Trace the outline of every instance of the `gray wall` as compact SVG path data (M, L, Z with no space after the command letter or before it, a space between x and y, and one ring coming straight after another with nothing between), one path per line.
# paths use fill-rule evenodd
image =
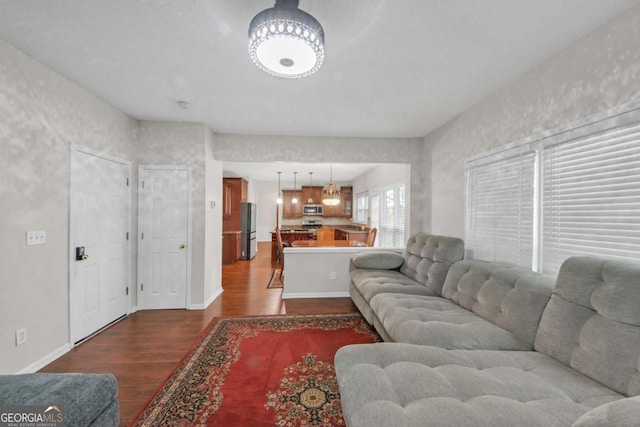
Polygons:
M69 347L68 279L69 273L68 245L69 233L69 168L71 143L128 160L132 163L132 206L131 231L133 236L137 236L137 164L173 164L190 165L193 169L193 220L191 308L201 308L221 292L222 164L213 158L213 145L215 137L204 125L172 123L137 122L88 92L0 40L0 138L2 142L0 160L0 233L3 237L0 244L0 374L36 369L44 362L66 351ZM25 232L29 230L46 230L48 241L46 245L25 247ZM137 250L136 239L132 239L131 286L136 286ZM28 330L28 342L19 347L15 346L15 330L24 327ZM131 306L136 307L135 292L131 292Z
M70 144L78 144L132 161L134 157L136 122L91 94L34 61L0 40L0 198L2 205L0 212L0 334L0 373L14 373L55 352L63 351L68 343L68 261L69 180ZM29 230L46 230L47 245L25 247L25 233ZM28 342L19 347L15 346L15 329L27 327Z
M640 99L640 7L636 7L576 43L539 67L424 138L425 144L424 159L426 164L431 164L431 177L427 187L431 185L431 228L432 233L464 237L464 160L477 154L571 122L621 104Z

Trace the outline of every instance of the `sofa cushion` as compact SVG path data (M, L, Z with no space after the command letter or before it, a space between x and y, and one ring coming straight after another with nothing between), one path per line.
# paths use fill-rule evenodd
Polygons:
M404 255L405 261L399 270L404 274L427 287L436 295L442 295L442 289L449 267L454 263L462 259L464 255L464 242L460 239L451 237L431 235L423 233L418 233L409 238Z
M527 346L523 350L532 348L542 313L548 302L554 286L554 278L536 273L524 268L510 264L504 264L474 260L463 260L455 263L450 269L444 284L442 295L447 298L488 321L512 333ZM493 349L509 349L497 347Z
M499 327L449 300L439 297L420 296L401 294L382 293L374 297L369 304L382 325L383 331L379 331L382 337L387 336L393 341L399 342L434 346L447 349L488 349L511 350L530 350L532 345L519 339L516 335L509 331Z
M351 271L351 276L352 282L350 288L350 295L354 303L365 318L370 324L374 323L374 315L369 305L372 298L380 293L393 292L403 293L417 295L434 295L432 291L413 279L395 270L376 270L356 269Z
M374 251L372 252L368 252L356 254L351 257L351 260L356 268L363 269L367 269L390 270L399 268L404 262L404 257L400 254L396 252L384 251Z
M346 424L350 427L392 426L415 427L427 425L489 427L500 426L569 426L588 410L623 397L608 388L589 379L551 358L536 352L469 350L446 350L434 347L389 343L363 345L352 345L341 348L335 356L335 366Z
M561 267L553 294L543 314L535 341L535 349L573 368L587 376L627 396L640 395L640 375L638 371L640 362L640 265L619 261L605 260L588 257L573 257L565 261Z
M118 387L115 377L109 374L85 374L71 373L63 374L41 373L0 376L0 403L7 405L56 405L61 409L64 417L64 425L73 426L117 426L119 422L119 414L117 396Z
M607 427L611 426L624 427L632 427L637 426L640 420L640 397L634 397L614 401L607 404L601 405L581 416L572 426L575 427Z

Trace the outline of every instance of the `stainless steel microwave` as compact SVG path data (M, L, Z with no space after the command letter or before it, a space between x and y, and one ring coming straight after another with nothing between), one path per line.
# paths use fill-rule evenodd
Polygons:
M321 204L304 204L303 207L303 215L323 215L323 205Z

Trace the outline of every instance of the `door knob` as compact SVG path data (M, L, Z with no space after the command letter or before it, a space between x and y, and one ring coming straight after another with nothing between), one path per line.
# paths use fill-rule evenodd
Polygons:
M88 254L84 254L83 256L82 254L82 259L85 260L89 258L89 255Z
M179 245L179 249L184 249L186 247L184 243L183 243Z

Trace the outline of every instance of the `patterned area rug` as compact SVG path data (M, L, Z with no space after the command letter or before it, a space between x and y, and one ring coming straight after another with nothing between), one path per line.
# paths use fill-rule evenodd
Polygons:
M281 274L281 270L276 268L273 272L271 277L267 286L267 288L283 288L283 284Z
M334 354L343 345L381 341L377 334L358 313L338 315L294 316L274 316L214 319L191 350L133 423L132 426L261 426L344 426L338 386L333 365Z

